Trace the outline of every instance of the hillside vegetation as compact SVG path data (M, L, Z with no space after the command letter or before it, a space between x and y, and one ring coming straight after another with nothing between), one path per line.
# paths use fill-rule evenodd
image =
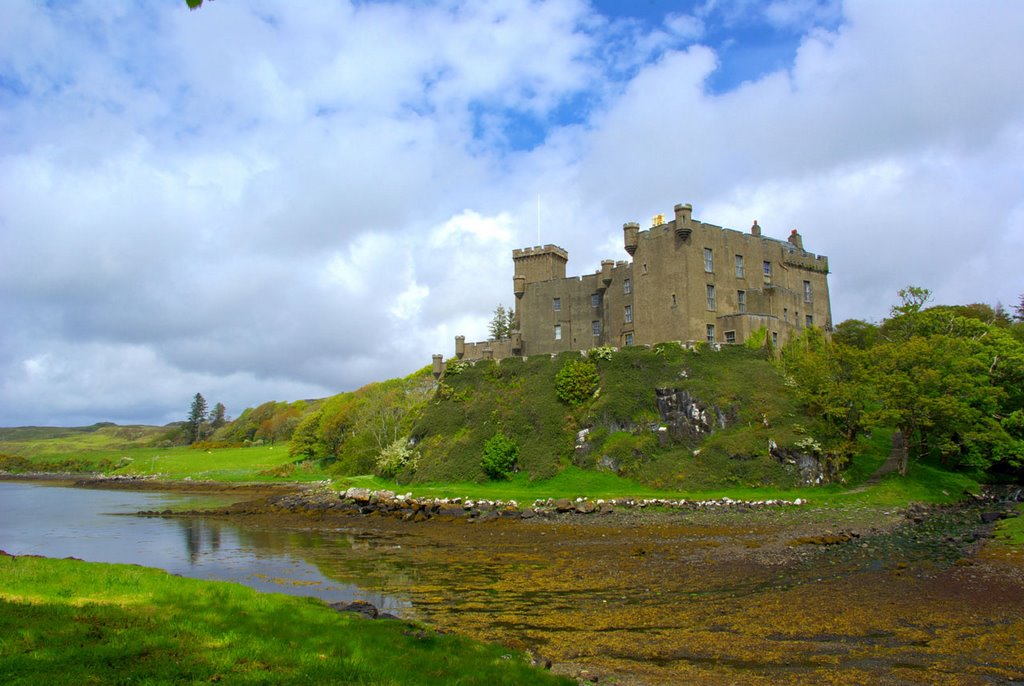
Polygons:
M407 475L415 481L456 481L486 478L480 463L486 442L496 435L504 435L518 446L517 468L535 479L551 478L567 465L613 473L661 488L704 488L724 483L738 486L793 485L800 475L769 455L770 440L788 446L807 434L804 428L812 420L799 409L780 369L761 352L739 347L716 351L704 345L688 350L675 343L650 349L596 350L584 358L578 353L462 364L450 364L432 401L427 403L410 433L421 455L416 470ZM675 424L659 410L658 392L687 392L693 401L685 418L697 412L710 420ZM589 387L567 400L559 397L558 379L563 370L582 378L590 376Z
M469 363L451 359L439 380L426 367L412 374L319 400L271 401L245 411L188 448L181 446L184 422L162 427L121 427L105 424L69 429L0 429L0 471L80 471L239 480L375 477L374 484L509 483L535 483L568 474L581 483L591 473L637 487L682 492L864 482L889 456L893 432L898 429L907 448L900 472L927 465L981 479L1019 479L1024 462L1024 312L1014 322L1002 311L984 305L924 307L930 293L912 286L901 292L902 301L881 324L850 320L839 325L830 339L819 329L805 329L782 350L773 349L762 330L741 346L663 344Z

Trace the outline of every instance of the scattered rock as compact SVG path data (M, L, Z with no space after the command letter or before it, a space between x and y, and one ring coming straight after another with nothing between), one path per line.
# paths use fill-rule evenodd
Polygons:
M350 612L359 614L370 619L375 619L379 618L380 614L376 606L368 602L359 600L348 602L343 601L329 604L329 606L339 612Z

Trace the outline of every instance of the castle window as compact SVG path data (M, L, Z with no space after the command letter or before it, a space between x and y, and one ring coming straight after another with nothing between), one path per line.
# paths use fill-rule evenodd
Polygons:
M805 323L808 328L813 327L813 315L809 314L805 316Z
M672 306L673 308L677 306L677 298L675 293L671 294L671 300Z
M629 295L631 292L631 280L627 278L623 283L623 290L624 294Z
M642 266L642 272L643 274L647 274L648 272L648 268L646 263L643 263Z
M554 327L554 340L561 340L562 336L561 325L557 323Z
M711 343L715 343L715 326L712 324L708 324L706 328L706 338L707 342Z
M804 302L809 304L812 300L812 296L811 281L803 281L803 286Z
M553 301L553 310L556 311L560 311L561 307L561 305L560 298L554 298Z
M591 297L591 307L596 308L600 306L601 298L600 293L593 293Z
M740 255L735 255L735 274L736 278L745 278L744 256Z
M632 310L630 305L625 305L624 311L625 323L632 323Z
M736 335L735 331L728 331L724 333L725 339L726 344L736 344Z
M763 273L766 278L770 279L772 275L772 263L769 261L763 261Z
M625 336L625 345L629 346L633 345L634 341L634 334L632 333L627 333Z
M592 321L592 333L595 337L600 335L600 321L596 321Z
M746 292L740 289L737 293L737 299L738 311L741 313L745 313L747 310L746 297Z
M712 311L716 309L716 305L715 286L710 284L706 286L707 304L707 309Z
M704 264L705 272L710 273L714 271L713 264L713 251L709 248L704 248Z
M788 308L784 308L783 315L784 318L784 322L788 323L789 321L788 312Z
M773 346L777 346L778 342L778 333L776 332L772 332L772 342Z

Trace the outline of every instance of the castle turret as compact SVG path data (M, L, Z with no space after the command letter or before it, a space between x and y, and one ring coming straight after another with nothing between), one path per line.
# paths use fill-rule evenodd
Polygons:
M638 246L638 242L639 224L635 222L628 222L623 225L624 239L624 245L625 249L630 256L634 255Z
M526 280L524 276L517 274L513 276L514 295L517 299L522 298L525 292L525 286Z
M443 355L439 354L434 354L432 357L432 373L435 378L439 378L442 373L444 368L443 359Z
M465 352L465 337L461 335L455 337L455 353L457 358L461 360L464 356Z
M692 205L688 204L676 204L674 208L675 218L675 235L683 240L688 239L692 231L691 219L692 211Z
M612 271L614 264L614 260L601 260L601 284L598 288L603 291L609 287L612 281Z

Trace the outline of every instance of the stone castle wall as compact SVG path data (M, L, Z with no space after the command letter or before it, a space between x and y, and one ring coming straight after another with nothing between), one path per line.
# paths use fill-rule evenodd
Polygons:
M756 221L748 234L693 219L690 205L676 205L672 220L659 219L653 227L642 231L635 222L623 225L624 247L631 259L620 261L605 260L594 274L565 277L568 252L552 244L513 251L516 332L511 339L471 343L457 338L456 356L468 360L539 354L588 349L600 345L622 346L653 344L670 340L742 344L753 332L764 326L775 343L781 345L807 325L831 329L827 257L804 251L802 237L794 230L787 241L762 236Z

